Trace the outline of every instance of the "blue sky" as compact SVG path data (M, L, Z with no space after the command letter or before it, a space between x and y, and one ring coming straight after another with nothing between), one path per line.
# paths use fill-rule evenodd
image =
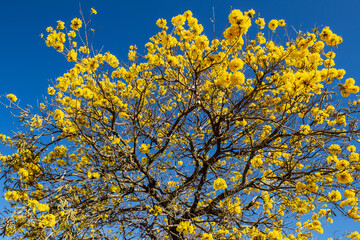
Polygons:
M80 0L81 7L86 16L93 6L99 13L92 18L92 28L97 29L94 44L97 49L103 47L103 52L109 51L118 57L120 61L126 61L129 45L136 44L141 52L144 45L158 30L155 23L158 18L166 18L169 23L173 16L180 14L190 9L203 25L207 34L212 36L212 25L210 20L213 16L213 6L215 11L216 36L220 36L225 25L231 8L246 11L252 8L268 21L272 19L285 19L288 26L305 31L321 25L328 26L337 34L343 37L344 41L337 49L336 66L347 71L346 77L352 77L359 80L360 50L359 44L360 34L360 0L345 0L341 1L329 0L304 0L300 1L278 0L233 0L207 0L153 1L133 0L129 1L89 0ZM0 67L1 73L0 80L1 84L0 91L1 101L6 101L4 95L11 93L17 95L22 106L29 104L34 106L45 95L50 82L68 70L70 66L65 58L54 50L47 47L39 37L39 33L44 33L47 26L56 26L56 20L62 20L67 24L75 17L79 17L79 1L70 0L54 1L46 1L40 0L34 1L22 0L12 1L6 0L1 2L0 27L2 34L0 41L1 50ZM6 109L0 105L0 133L10 134L16 121ZM350 229L355 230L357 225L341 219L325 230L325 234L317 239L325 239L333 236L333 231ZM0 147L0 153L9 154L9 150ZM6 203L0 197L0 206ZM1 188L0 195L4 196Z

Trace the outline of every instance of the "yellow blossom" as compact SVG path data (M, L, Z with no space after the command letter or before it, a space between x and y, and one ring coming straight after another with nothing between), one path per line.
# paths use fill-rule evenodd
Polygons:
M342 171L342 172L337 173L336 176L338 182L343 184L347 184L352 182L353 180L353 179L350 173L346 171Z
M284 27L286 24L284 19L282 19L278 21L278 25L281 27Z
M43 216L41 222L42 225L46 227L54 227L56 223L56 217L52 214L47 214Z
M93 8L91 8L91 13L96 15L97 13L97 11Z
M203 233L201 236L201 240L213 240L213 237L211 233Z
M270 29L273 31L275 31L278 26L278 21L274 19L272 20L268 23L269 30Z
M76 62L77 58L77 52L73 50L70 50L67 55L67 59L70 63L71 61Z
M144 144L144 143L140 146L139 150L143 153L146 154L150 152L150 145L148 144Z
M13 94L8 94L6 97L10 99L11 101L16 102L17 101L17 97Z
M19 194L15 191L7 191L5 194L5 200L8 201L15 201L19 199Z
M224 179L220 178L219 178L215 180L213 186L214 189L217 190L225 190L227 187L226 181Z
M336 190L332 190L328 195L328 197L330 200L331 201L340 201L341 199L341 194L340 192Z
M75 29L75 31L80 29L82 25L82 21L78 18L74 18L71 22L70 28L71 27L74 31Z
M62 21L61 20L57 21L58 23L57 28L55 29L60 29L60 30L65 28L64 24L66 24Z

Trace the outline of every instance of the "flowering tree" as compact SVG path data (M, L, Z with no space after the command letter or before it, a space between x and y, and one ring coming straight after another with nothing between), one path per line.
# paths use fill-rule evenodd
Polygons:
M73 19L69 28L60 20L56 28L48 27L45 43L64 55L74 66L53 85L36 113L18 105L16 95L9 94L9 107L17 109L24 129L13 136L0 135L4 144L17 150L13 155L1 156L1 173L6 182L5 197L12 207L11 214L3 219L2 235L33 239L284 239L309 239L314 232L323 233L322 222L331 222L336 213L359 222L360 216L358 206L360 161L356 146L359 142L359 100L347 101L359 91L353 78L343 79L346 71L334 67L335 49L343 40L326 26L321 31L299 32L293 37L286 30L284 20L272 20L267 24L269 35L265 38L265 21L261 18L254 19L254 11L233 10L229 16L229 25L220 39L209 40L202 32L203 28L189 11L172 18L170 30L165 19L159 19L156 23L161 30L145 46L147 50L144 56L137 52L136 46L131 46L128 56L129 64L120 64L117 58L108 52L102 54L93 51L90 42L88 21ZM359 239L360 235L354 231L349 237Z

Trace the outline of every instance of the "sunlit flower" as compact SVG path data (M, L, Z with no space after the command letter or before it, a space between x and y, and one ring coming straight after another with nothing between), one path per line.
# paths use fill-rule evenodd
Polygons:
M71 22L71 23L70 27L74 30L76 31L76 30L80 29L82 25L82 21L80 19L76 18L74 18Z
M272 20L268 23L268 25L269 29L273 30L274 32L275 30L278 26L278 21L274 19Z
M11 101L16 102L17 101L17 97L13 94L8 94L6 97L10 99Z
M93 8L91 8L91 13L96 15L97 13L97 11Z
M213 186L214 189L217 190L225 190L227 187L226 181L224 179L220 178L219 178L215 180Z

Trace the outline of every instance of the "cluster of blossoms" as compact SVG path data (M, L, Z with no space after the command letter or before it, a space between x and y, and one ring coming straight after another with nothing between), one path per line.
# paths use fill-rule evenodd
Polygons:
M214 189L217 190L223 190L227 188L227 185L225 180L221 178L219 178L215 180L213 186Z

